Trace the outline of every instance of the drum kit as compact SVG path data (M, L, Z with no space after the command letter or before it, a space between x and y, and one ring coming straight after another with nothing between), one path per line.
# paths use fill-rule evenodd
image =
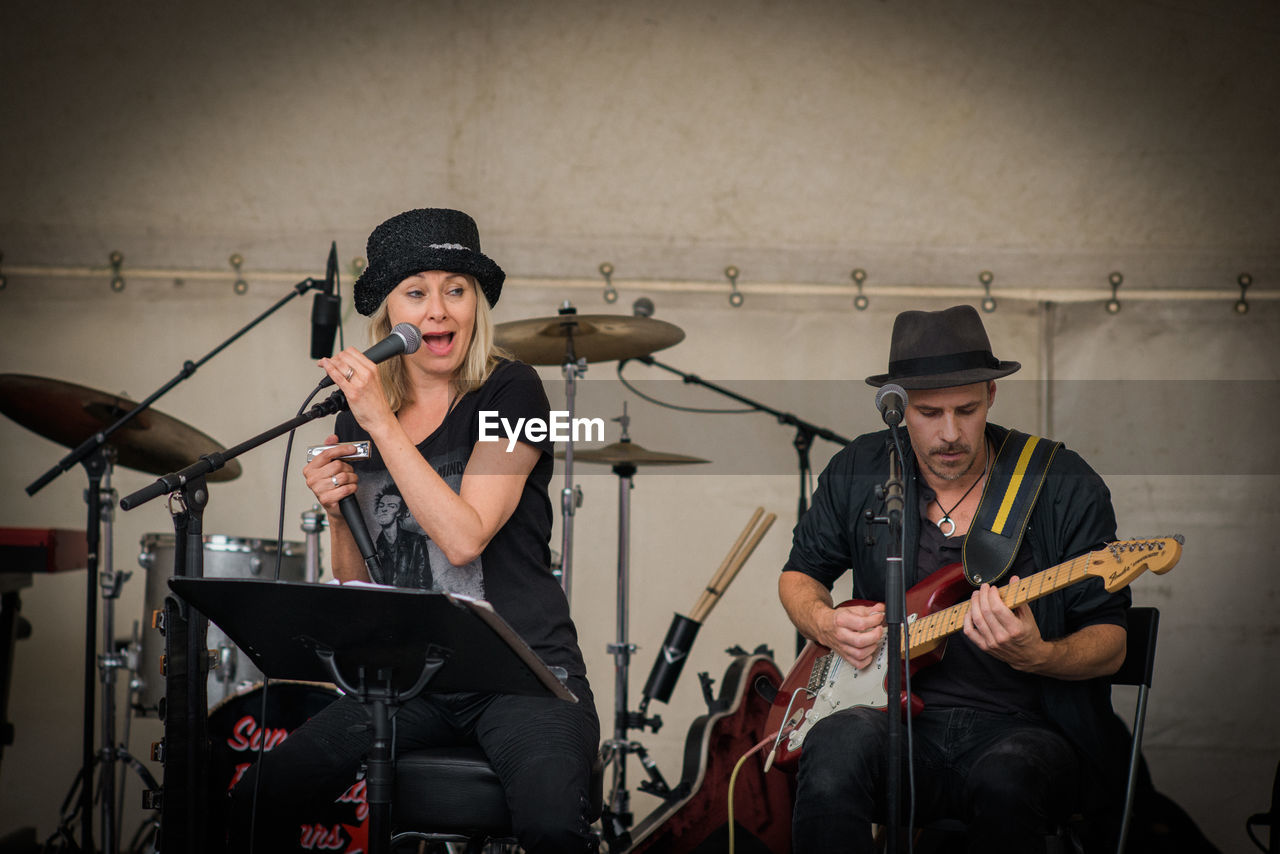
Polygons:
M90 520L97 513L102 525L100 568L90 564L85 668L86 720L83 790L92 789L93 765L100 762L98 794L103 827L101 852L117 851L115 763L138 765L116 741L116 670L131 669L131 708L142 714L164 714L160 647L144 633L138 655L120 652L114 633L114 602L130 574L113 571L111 469L116 465L159 475L173 472L203 455L224 450L213 439L181 421L149 408L136 412L123 429L114 429L120 417L138 406L126 398L58 380L19 374L0 375L0 412L38 434L72 449L98 436L103 463L96 474L90 469ZM573 478L574 462L609 466L618 479L617 641L608 647L616 663L615 729L603 752L614 766L605 819L615 825L605 838L622 838L631 822L625 768L628 753L638 754L659 791L666 786L641 745L627 737L629 729L661 726L660 718L645 716L648 693L638 715L627 708L629 661L636 648L628 638L630 495L634 474L641 468L693 465L709 462L701 458L648 449L632 441L624 403L620 440L604 447L575 451L571 440L558 455L564 460L564 486L561 492L562 536L559 573L566 595L570 596L573 558L573 516L583 497ZM684 332L672 324L643 315L580 315L566 302L556 315L498 324L496 343L528 364L562 366L569 419L573 420L577 380L585 374L590 363L639 359L684 340ZM282 580L318 580L320 512L304 514L305 544L210 535L204 535L204 572L210 576L253 577L280 563ZM260 687L264 675L212 624L208 636L211 659L208 696L211 736L218 736L218 710L230 709L225 727L235 727L236 710ZM149 612L162 606L175 556L175 536L149 533L142 538L139 564L147 571L145 607ZM101 750L93 754L93 675L96 669L102 697ZM98 655L94 637L95 584L102 595L102 653ZM240 476L240 465L234 459L208 476L209 481L228 481ZM301 692L299 702L324 704L332 700L332 691L315 689ZM91 824L92 798L83 798L84 850L93 850L87 827ZM291 702L288 693L276 702Z

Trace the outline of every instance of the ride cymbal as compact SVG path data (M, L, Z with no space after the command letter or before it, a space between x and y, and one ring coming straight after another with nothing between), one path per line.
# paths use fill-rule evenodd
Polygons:
M648 317L628 315L583 315L573 313L507 322L496 325L496 343L530 365L559 365L585 358L588 363L637 358L677 344L685 338L685 332L673 324Z
M72 449L79 447L89 437L110 426L137 405L125 397L62 381L21 374L0 374L0 411L18 423L46 438ZM212 438L172 417L149 407L108 437L106 443L117 451L117 465L143 472L160 475L183 469L204 454L226 450ZM238 460L231 460L223 467L207 476L208 481L228 481L242 474Z

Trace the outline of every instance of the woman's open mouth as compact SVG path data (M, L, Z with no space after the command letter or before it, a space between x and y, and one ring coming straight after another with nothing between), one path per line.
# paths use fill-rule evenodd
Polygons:
M423 333L423 343L432 354L439 355L446 355L451 351L455 333L451 332L443 332L439 333Z

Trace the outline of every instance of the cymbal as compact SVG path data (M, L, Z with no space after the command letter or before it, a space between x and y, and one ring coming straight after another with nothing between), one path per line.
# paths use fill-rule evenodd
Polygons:
M654 318L629 315L593 315L567 314L507 322L496 325L496 343L526 363L536 365L560 365L566 362L568 337L572 335L573 359L585 358L589 362L622 360L644 356L678 343L684 339L685 333L677 326Z
M0 374L0 411L18 423L46 438L73 449L78 447L90 436L110 426L138 404L128 399L67 382L23 374ZM182 469L207 453L224 450L215 440L170 416L148 407L112 434L105 443L117 450L117 464L134 470L161 475ZM242 474L238 460L231 460L222 468L208 475L208 481L228 481Z
M599 463L613 465L621 465L625 464L651 466L655 465L662 466L708 463L707 459L672 453L648 450L630 441L622 441L594 449L574 450L574 460L589 463ZM556 458L564 458L564 452L556 452Z

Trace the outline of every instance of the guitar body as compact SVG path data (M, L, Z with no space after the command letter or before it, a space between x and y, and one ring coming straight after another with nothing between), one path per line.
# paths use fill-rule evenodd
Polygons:
M738 759L767 736L766 721L771 705L751 687L761 676L775 686L782 682L782 673L770 657L757 655L735 657L722 680L719 697L723 710L699 717L692 724L686 740L682 778L669 797L631 830L631 854L647 851L676 854L727 851L729 780ZM791 812L794 795L794 777L782 774L764 774L763 751L747 760L737 775L735 794L736 851L783 854L790 851Z
M798 761L804 737L818 721L840 710L859 707L887 708L887 641L882 640L874 661L860 671L822 645L811 642L804 648L771 706L767 727L772 734L782 733L775 754L775 763L784 768L793 768ZM1174 535L1166 537L1119 541L1031 575L999 590L1002 601L1010 610L1089 578L1098 578L1108 592L1115 592L1146 571L1161 574L1170 570L1181 559L1182 537ZM911 673L942 658L948 636L963 630L972 588L965 579L961 563L952 563L940 569L906 592L906 607L909 647L904 657ZM918 712L923 703L904 694L900 699L904 711ZM843 603L838 607L875 604L857 600Z
M783 724L801 714L793 734L778 745L774 763L784 769L791 769L798 761L803 738L817 721L839 710L860 707L884 708L888 706L887 683L887 640L882 640L875 659L865 668L858 670L823 645L811 641L805 646L774 700L768 723L769 731L776 733ZM962 563L952 563L932 574L908 591L906 597L906 618L909 625L924 616L938 612L967 597L973 589L964 578ZM941 659L945 649L945 638L918 653L906 664L911 674ZM919 698L908 696L904 689L900 698L904 713L917 714L923 706ZM837 607L876 604L865 600L848 600Z

